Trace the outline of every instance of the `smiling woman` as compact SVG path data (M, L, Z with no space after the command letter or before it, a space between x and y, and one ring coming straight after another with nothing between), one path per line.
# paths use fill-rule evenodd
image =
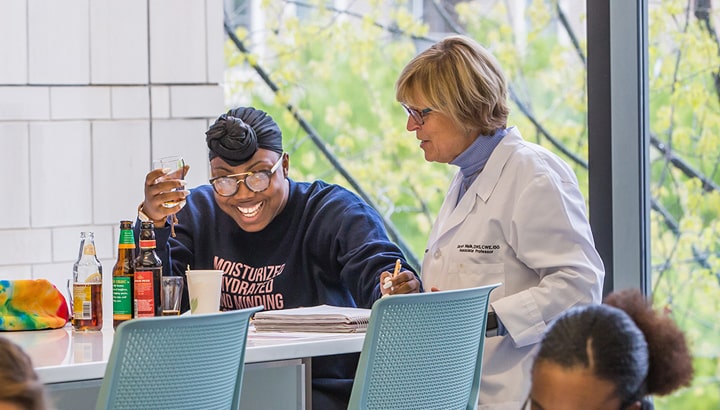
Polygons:
M238 107L220 116L206 132L211 172L210 183L192 189L185 206L179 210L175 237L169 237L167 224L156 226L157 249L165 267L177 275L185 275L186 268L223 270L220 310L234 310L263 305L266 310L325 305L369 308L383 293L408 293L421 291L420 282L398 247L388 239L381 216L359 197L345 188L321 181L299 182L289 179L290 156L283 151L281 129L266 112L249 107ZM313 405L323 409L346 409L358 358L357 354L313 358ZM151 183L146 186L144 208L154 219L168 214L157 194L162 189ZM387 289L380 289L380 278L395 267L396 260L400 260L401 272L391 279L392 285ZM187 293L183 294L183 311L188 307ZM145 181L153 181L151 173Z
M286 178L288 173L289 161L288 156L265 149L259 148L245 164L232 166L221 157L215 157L211 159L211 173L214 177L210 181L215 192L217 205L228 215L246 232L257 232L263 230L285 208L289 194L289 182Z

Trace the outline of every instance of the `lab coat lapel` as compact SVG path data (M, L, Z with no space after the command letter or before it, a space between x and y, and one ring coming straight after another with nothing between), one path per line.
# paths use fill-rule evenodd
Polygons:
M488 202L498 183L506 164L511 156L517 149L519 144L522 140L516 128L513 127L509 129L507 134L497 146L491 155L485 167L481 173L471 186L469 192L471 191L484 202Z
M487 202L499 180L505 165L521 139L514 126L493 151L484 169L469 188L459 203L456 203L460 188L462 177L460 172L456 173L440 210L436 223L430 236L431 243L441 238L455 227L464 222L470 212L475 208L478 201Z
M456 224L454 224L448 228L446 227L451 224L450 219L455 207L455 203L459 192L460 184L462 179L460 173L458 172L453 179L439 211L438 215L429 236L428 245L431 245L446 232Z

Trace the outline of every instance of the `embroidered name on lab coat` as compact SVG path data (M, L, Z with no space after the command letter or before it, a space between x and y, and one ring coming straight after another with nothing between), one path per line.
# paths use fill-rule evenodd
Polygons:
M496 244L459 244L456 249L460 252L480 253L487 254L491 254L500 249L500 245Z

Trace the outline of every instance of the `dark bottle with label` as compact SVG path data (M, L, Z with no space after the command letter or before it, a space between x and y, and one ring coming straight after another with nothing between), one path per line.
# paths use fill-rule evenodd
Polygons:
M162 316L162 308L160 303L160 299L162 270L162 262L156 253L156 246L154 226L152 221L142 222L139 238L139 252L134 265L135 270L134 275L134 309L135 317L139 317Z
M133 317L134 285L135 244L133 234L131 221L124 220L120 222L120 231L117 260L114 266L112 277L113 301L113 327L116 328L121 323Z

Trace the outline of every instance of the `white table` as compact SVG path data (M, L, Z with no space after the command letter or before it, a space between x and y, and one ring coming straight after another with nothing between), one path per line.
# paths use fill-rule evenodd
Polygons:
M245 358L246 363L241 400L241 409L310 408L311 388L310 375L311 357L337 354L361 352L365 333L348 334L326 333L284 333L256 332L250 327ZM31 357L37 373L59 410L93 408L105 370L112 345L114 332L111 327L98 332L74 332L69 325L62 329L21 332L5 332L0 334L21 346Z

